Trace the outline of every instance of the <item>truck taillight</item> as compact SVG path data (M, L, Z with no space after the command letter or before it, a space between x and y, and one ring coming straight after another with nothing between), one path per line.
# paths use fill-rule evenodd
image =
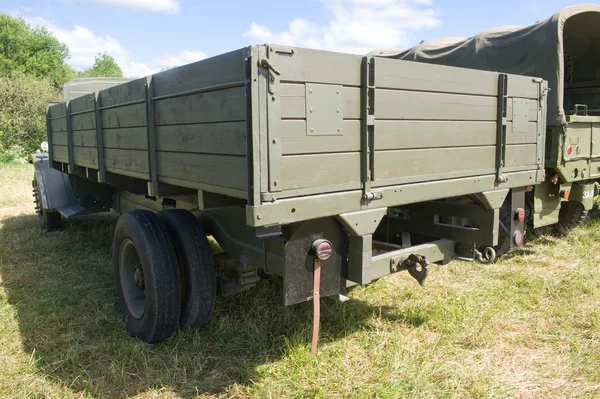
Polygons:
M569 154L571 154L573 149L572 150L572 146L569 146L567 149L567 154L571 155Z
M514 242L517 246L521 246L523 242L523 234L520 230L516 230L513 237L514 241Z
M523 222L525 219L525 210L522 208L517 208L515 212L515 219L519 221L519 222Z
M322 260L326 260L331 256L333 249L331 242L323 239L318 240L314 241L311 247L311 251L318 259Z

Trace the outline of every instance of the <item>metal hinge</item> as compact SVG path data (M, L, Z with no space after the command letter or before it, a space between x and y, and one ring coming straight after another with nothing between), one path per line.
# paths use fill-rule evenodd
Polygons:
M381 191L366 191L363 195L363 199L368 200L376 200L383 199L383 192Z

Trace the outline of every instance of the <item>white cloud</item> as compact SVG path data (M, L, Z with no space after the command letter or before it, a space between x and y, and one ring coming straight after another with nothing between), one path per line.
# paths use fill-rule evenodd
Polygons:
M180 10L180 6L178 0L64 0L62 1L68 4L93 3L98 4L102 4L129 8L133 10L141 10L171 14L177 14Z
M178 53L168 53L160 55L146 62L137 61L131 52L127 51L118 41L109 35L98 35L89 29L76 25L70 30L59 26L41 17L23 17L25 21L34 26L43 26L55 34L56 38L68 46L71 56L67 63L77 70L83 70L92 66L98 53L106 53L115 58L115 60L122 69L124 76L129 77L143 77L158 72L163 69L186 64L206 58L206 54L200 51L184 50Z
M432 5L432 0L319 0L330 15L330 20L324 25L316 24L305 19L298 18L291 21L287 29L280 32L272 32L267 26L252 23L244 36L254 42L281 44L362 54L378 48L395 48L409 46L413 40L411 34L415 31L434 28L441 23Z

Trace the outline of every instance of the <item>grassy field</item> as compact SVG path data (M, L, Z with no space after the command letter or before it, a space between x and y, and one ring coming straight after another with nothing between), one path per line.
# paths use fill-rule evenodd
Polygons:
M115 218L104 216L68 220L66 231L41 233L31 205L31 165L0 165L0 398L181 398L208 397L241 398L329 398L346 397L369 398L600 398L600 221L594 218L562 239L543 235L528 243L524 250L493 265L459 262L433 267L424 289L404 273L352 291L348 303L323 300L321 345L317 358L310 357L311 302L288 308L281 307L281 284L276 280L264 281L248 293L218 299L215 317L206 330L181 332L162 344L150 346L128 336L121 323L113 291L110 250Z

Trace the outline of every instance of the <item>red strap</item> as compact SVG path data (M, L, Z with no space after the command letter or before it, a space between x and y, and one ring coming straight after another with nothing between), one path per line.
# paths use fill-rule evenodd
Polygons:
M314 309L313 316L313 328L312 345L311 354L316 356L319 337L320 317L320 284L321 266L321 262L319 258L315 258L313 263L314 271L313 296Z

